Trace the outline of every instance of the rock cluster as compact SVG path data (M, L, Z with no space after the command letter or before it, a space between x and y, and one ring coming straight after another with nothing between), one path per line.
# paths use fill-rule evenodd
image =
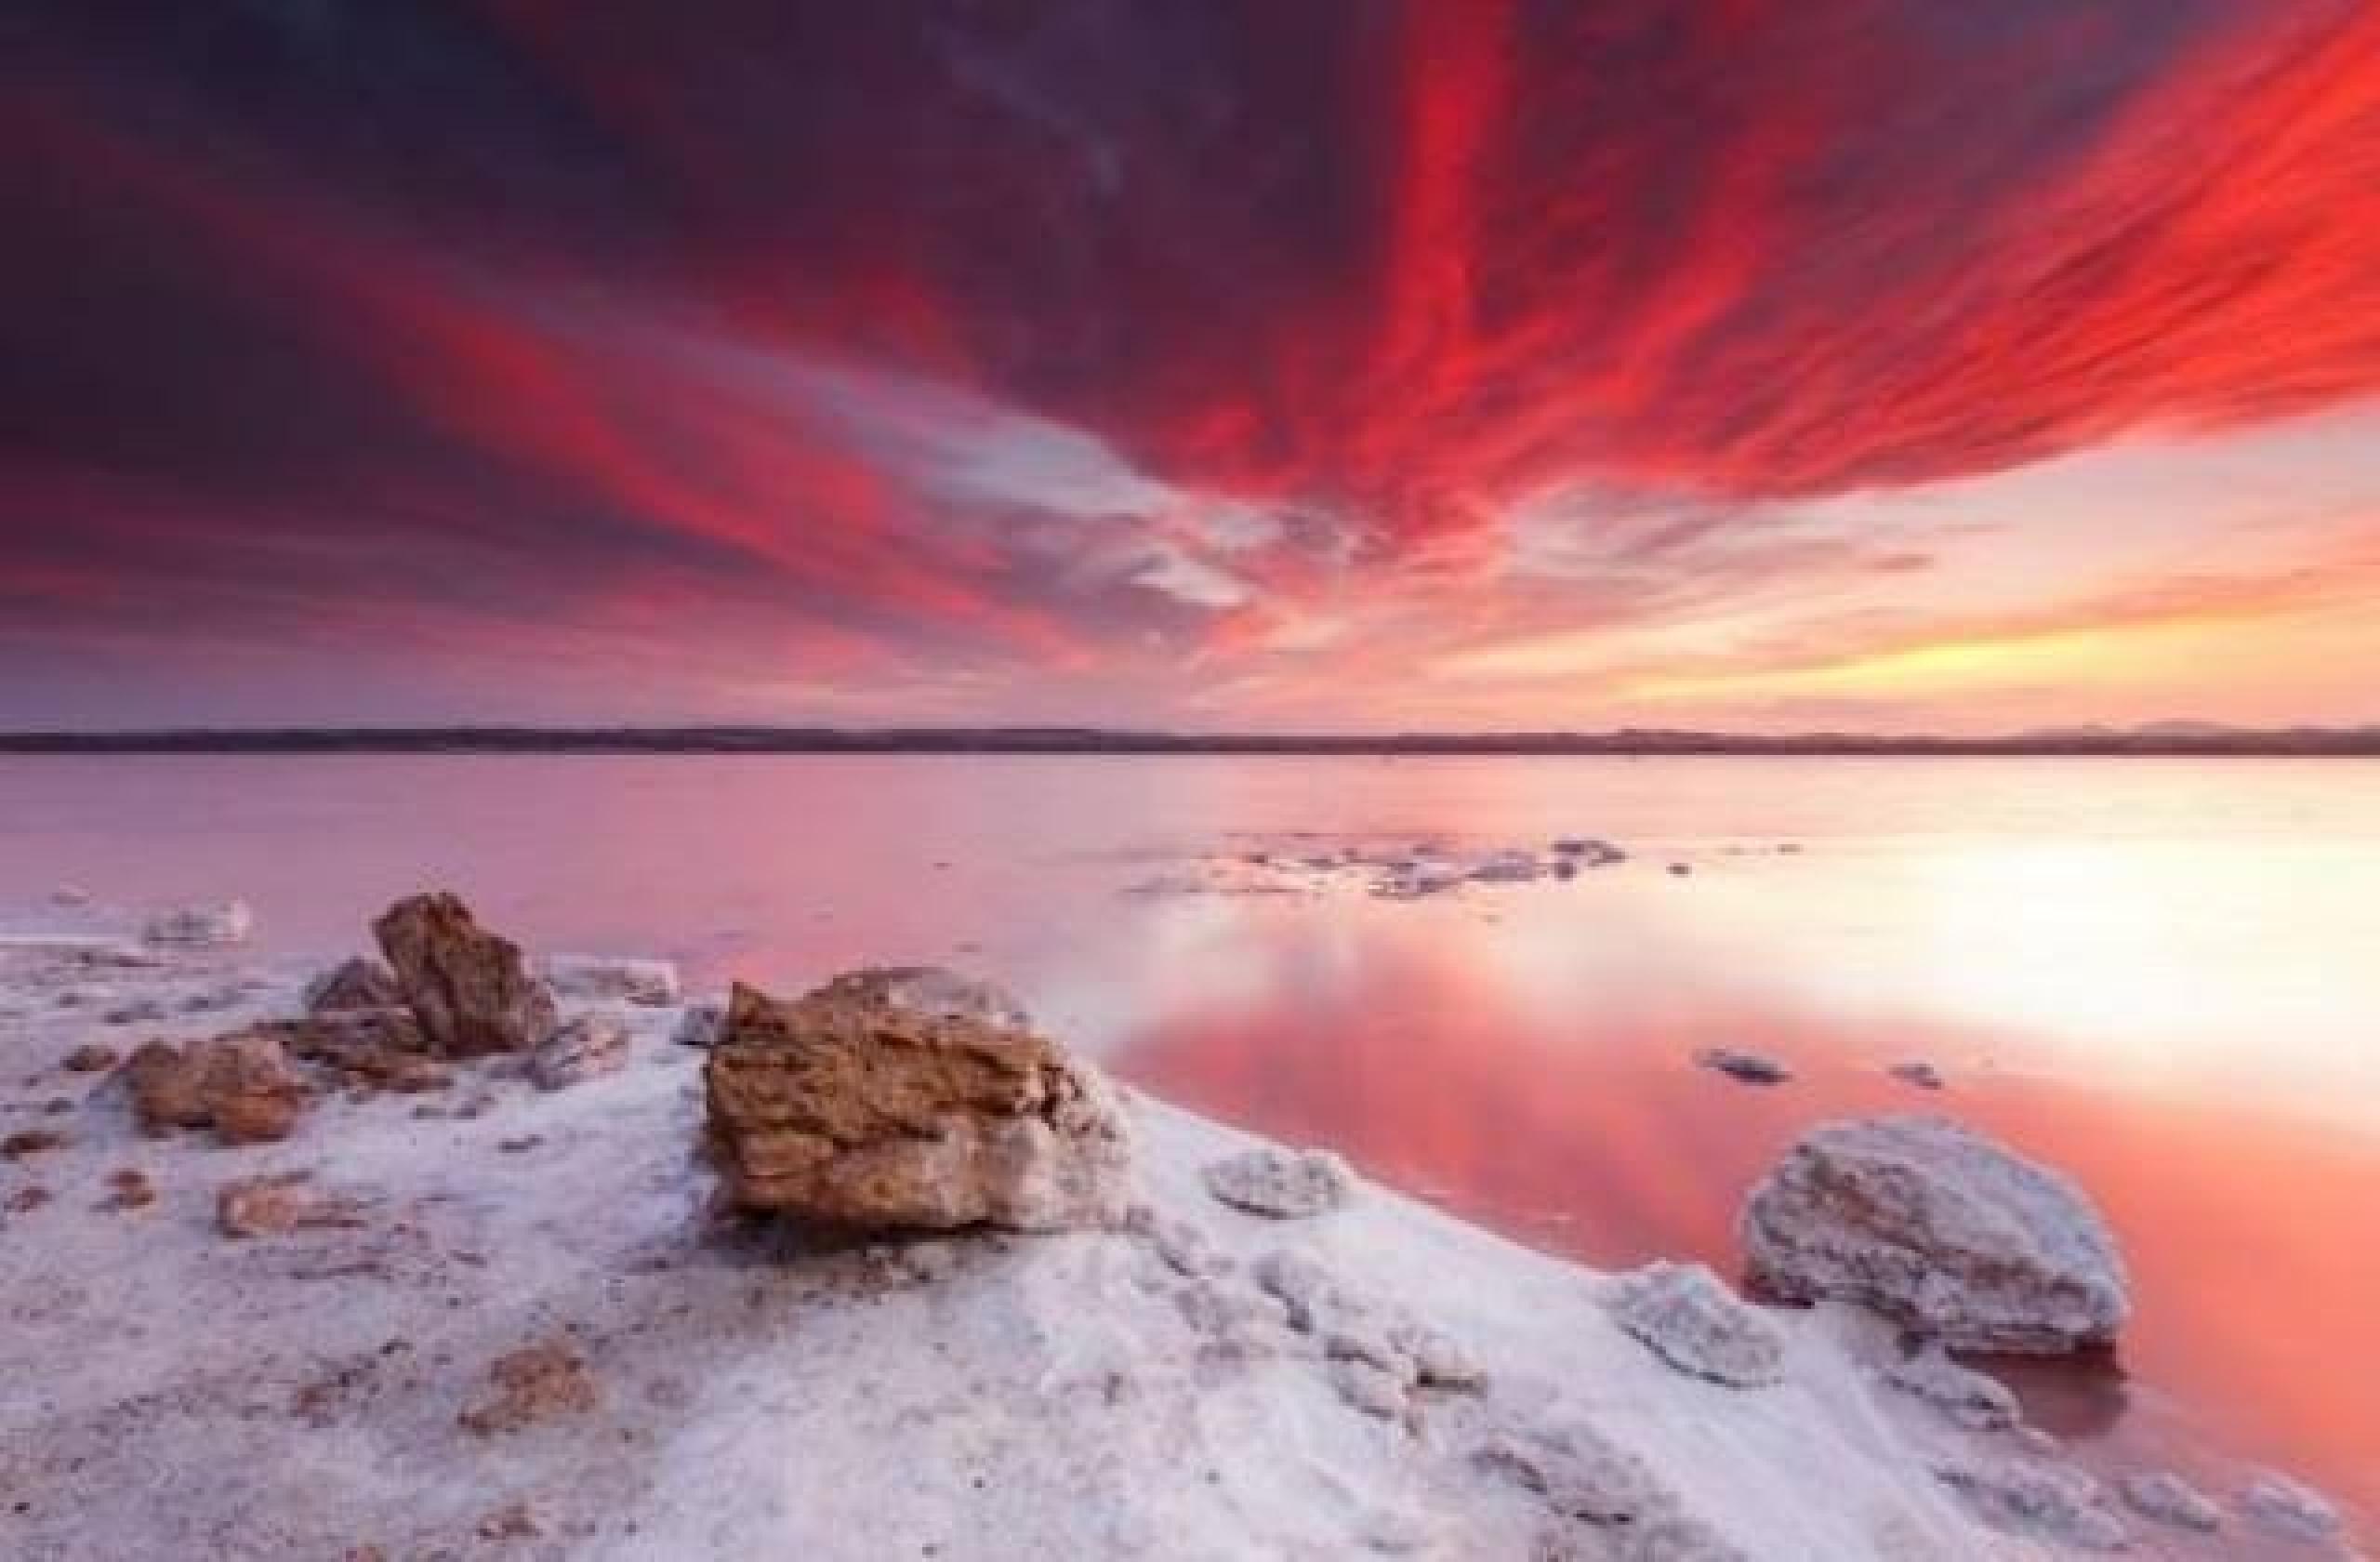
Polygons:
M2048 1355L2113 1343L2129 1311L2125 1273L2112 1237L2085 1195L2071 1181L1954 1123L1932 1118L1888 1118L1820 1126L1800 1139L1751 1194L1739 1223L1752 1283L1763 1293L1793 1302L1835 1297L1858 1302L1953 1348Z
M480 927L461 899L443 892L416 895L392 905L374 924L374 932L395 974L399 988L434 1051L454 1058L527 1051L544 1039L556 1026L557 1013L551 990L530 975L518 945Z
M1263 1145L1215 1161L1203 1168L1202 1180L1209 1192L1220 1201L1247 1212L1276 1218L1308 1218L1343 1207L1354 1196L1356 1177L1339 1156L1324 1150L1293 1150Z
M1659 1262L1614 1277L1604 1302L1607 1312L1620 1327L1676 1370L1728 1386L1749 1389L1779 1382L1783 1378L1784 1341L1778 1328L1757 1309L1740 1300L1704 1264Z
M822 1223L881 1229L953 1229L981 1224L1040 1231L1117 1225L1129 1206L1129 1141L1120 1105L1099 1072L1011 1017L1023 1012L960 976L906 970L853 972L790 1002L737 984L705 1067L708 1131L732 1203L747 1210L782 1211Z
M1637 1455L1616 1443L1587 1421L1567 1420L1497 1435L1479 1449L1474 1460L1481 1468L1507 1479L1540 1499L1556 1516L1590 1532L1602 1543L1592 1553L1580 1553L1559 1529L1539 1549L1539 1555L1564 1557L1590 1555L1665 1562L1749 1562L1741 1551L1685 1509L1680 1500Z

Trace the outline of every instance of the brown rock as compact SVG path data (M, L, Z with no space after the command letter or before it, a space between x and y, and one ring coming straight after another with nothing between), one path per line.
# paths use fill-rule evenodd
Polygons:
M49 1203L53 1197L49 1189L40 1185L28 1185L12 1192L0 1206L10 1213L25 1213Z
M392 905L375 923L375 934L395 973L398 985L434 1051L455 1057L525 1051L546 1038L556 1023L555 1002L548 988L529 975L518 946L478 926L465 904L449 893L416 895Z
M309 1100L305 1084L288 1060L278 1034L271 1027L258 1027L193 1043L186 1052L163 1042L145 1043L126 1067L139 1119L150 1131L212 1126L227 1143L274 1141L288 1135Z
M74 1048L62 1061L61 1066L69 1071L89 1073L104 1072L115 1066L120 1055L114 1048L99 1043L86 1043Z
M878 1228L950 1229L984 1224L1030 1231L1119 1224L1129 1202L1129 1141L1121 1110L1100 1073L1012 1016L1022 1011L980 999L943 1000L983 986L938 973L868 971L850 973L790 1003L737 985L705 1066L709 1128L732 1202L748 1210L779 1211L826 1223Z
M453 1082L453 1068L429 1052L427 1039L411 1011L400 1008L326 1011L304 1020L257 1026L280 1037L290 1055L330 1068L339 1084L403 1092L416 1092L445 1088Z
M483 1436L509 1433L560 1417L592 1411L601 1401L601 1390L572 1341L559 1337L510 1352L493 1363L488 1373L493 1394L481 1403L463 1411L457 1419L465 1428Z
M14 1132L0 1140L0 1158L17 1160L66 1146L72 1142L66 1134L54 1130L37 1129Z
M153 1182L143 1170L126 1167L113 1172L109 1178L110 1193L99 1208L107 1211L121 1211L143 1208L154 1204L158 1197Z
M301 1229L362 1225L359 1205L352 1199L324 1193L309 1185L309 1173L302 1172L238 1180L223 1185L217 1194L218 1224L225 1236L241 1238L280 1235Z
M401 1008L406 1000L394 974L379 961L356 956L314 978L306 988L305 1000L308 1012L318 1014Z

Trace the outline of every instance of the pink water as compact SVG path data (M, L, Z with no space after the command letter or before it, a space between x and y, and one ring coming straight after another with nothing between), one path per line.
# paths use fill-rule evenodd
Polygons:
M401 892L444 883L536 946L668 953L707 983L733 974L791 988L849 963L929 959L989 971L1018 987L1053 1029L1161 1091L1237 1122L1338 1145L1371 1172L1542 1246L1610 1264L1684 1251L1727 1265L1740 1193L1799 1128L1833 1114L1917 1108L1950 1111L2071 1171L2107 1206L2133 1265L2139 1308L2117 1370L2025 1373L2037 1415L2112 1454L2170 1458L2221 1484L2265 1462L2380 1510L2380 1385L2363 1340L2380 1305L2380 762L2121 760L1029 758L1025 757L0 759L0 902L29 902L64 881L122 905L241 894L277 946L316 952L358 946L367 914ZM1378 902L1350 884L1295 897L1130 894L1197 853L1411 840L1527 846L1578 833L1617 840L1634 860L1566 882L1475 887L1423 902ZM1690 1053L1714 1042L1772 1052L1797 1069L1793 1084L1754 1091L1692 1067ZM1940 1066L1952 1088L1922 1095L1881 1071L1914 1056Z

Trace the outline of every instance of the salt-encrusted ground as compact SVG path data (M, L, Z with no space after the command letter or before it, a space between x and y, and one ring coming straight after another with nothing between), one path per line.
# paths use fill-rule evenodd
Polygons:
M60 1066L77 1044L204 1035L298 1009L303 978L327 960L261 969L223 952L119 955L37 942L0 948L0 1132L56 1131L68 1141L0 1164L0 1555L29 1558L441 1556L942 1558L1559 1557L1980 1558L2065 1555L2046 1540L1983 1526L1936 1472L2030 1456L2022 1433L1962 1430L1854 1359L1885 1348L1846 1315L1781 1313L1783 1382L1736 1389L1683 1373L1611 1320L1611 1279L1528 1251L1374 1186L1336 1213L1275 1222L1211 1198L1200 1169L1250 1140L1144 1097L1132 1102L1144 1216L1126 1234L835 1246L709 1213L711 1177L696 1157L701 1052L671 1043L678 1010L625 1006L637 1038L624 1073L547 1093L498 1065L466 1066L444 1092L321 1101L284 1143L230 1148L203 1132L143 1138L117 1081ZM243 1240L220 1234L216 1194L231 1180L301 1170L322 1195L353 1200L350 1224ZM1410 1385L1364 1368L1365 1339L1429 1330L1485 1383ZM2133 1555L2236 1555L2134 1521ZM117 1173L146 1172L155 1201L124 1208ZM1580 1516L1613 1500L1639 1504L1633 1523Z

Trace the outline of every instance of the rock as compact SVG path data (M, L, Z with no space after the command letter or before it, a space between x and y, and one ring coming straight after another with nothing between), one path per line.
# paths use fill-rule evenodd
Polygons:
M93 897L90 892L79 886L68 884L62 884L51 890L48 898L51 905L66 908L80 908L92 905Z
M1512 849L1494 852L1470 868L1468 878L1480 882L1529 882L1540 878L1543 868L1534 854L1524 850Z
M154 999L140 999L111 1008L102 1013L102 1020L105 1024L122 1026L157 1022L164 1019L165 1012L162 1004Z
M672 1029L671 1039L675 1044L707 1051L715 1044L725 1012L724 1004L715 1001L707 1001L685 1006Z
M304 1002L308 1012L318 1014L399 1008L406 1002L394 973L379 961L355 956L312 979L305 988Z
M1329 1376L1342 1399L1363 1413L1383 1419L1400 1418L1409 1407L1409 1384L1390 1370L1362 1357L1338 1357L1330 1361Z
M113 1068L119 1060L119 1054L114 1048L99 1043L86 1043L74 1048L61 1062L61 1066L68 1071L85 1073L99 1073Z
M2003 1430L2016 1427L2021 1423L2021 1405L2014 1392L1999 1380L1954 1362L1937 1344L1928 1344L1910 1358L1886 1368L1882 1375L1887 1385L1924 1401L1950 1421L1974 1430Z
M943 972L853 972L788 1003L738 984L705 1067L708 1125L732 1203L751 1210L786 1211L822 1222L885 1229L951 1229L980 1224L1039 1231L1117 1225L1130 1206L1130 1142L1120 1104L1097 1070L1015 1020L1019 1010L987 1001L997 990Z
M1592 867L1614 865L1626 860L1625 853L1610 842L1592 838L1567 838L1554 841L1552 850L1564 859Z
M2240 1510L2254 1523L2271 1533L2309 1543L2326 1542L2341 1535L2344 1524L2334 1503L2301 1482L2278 1474L2267 1473L2254 1477L2239 1498Z
M1389 1336L1392 1346L1411 1362L1414 1381L1421 1386L1458 1392L1478 1392L1488 1385L1488 1370L1459 1343L1433 1327L1405 1320L1391 1326Z
M1929 1090L1939 1090L1945 1087L1945 1079L1934 1065L1922 1061L1910 1061L1895 1065L1888 1070L1892 1077L1917 1087Z
M593 1001L625 1001L643 1006L663 1007L679 1002L680 982L676 966L668 960L578 955L555 955L541 962L541 972L549 988L560 998Z
M631 1033L620 1019L609 1013L592 1013L577 1016L558 1027L531 1052L530 1076L540 1088L552 1092L623 1070L628 1059Z
M1667 866L1667 872L1673 877L1684 877L1688 876L1693 872L1691 865L1682 862L1673 862Z
M299 1021L266 1022L251 1027L250 1032L270 1035L280 1040L290 1056L331 1069L344 1087L411 1092L443 1089L453 1083L453 1070L445 1062L430 1054L427 1040L415 1016L405 1008L326 1009Z
M1748 1388L1775 1383L1783 1378L1784 1338L1773 1323L1734 1294L1708 1266L1663 1261L1614 1277L1605 1299L1606 1309L1621 1328L1679 1370L1732 1387Z
M282 1235L302 1229L362 1225L359 1204L353 1199L324 1194L309 1185L309 1173L299 1172L238 1180L218 1188L216 1208L218 1227L225 1236L240 1239Z
M601 1389L574 1344L562 1336L508 1353L493 1363L488 1375L494 1392L483 1401L462 1411L457 1422L468 1430L483 1436L515 1432L540 1423L593 1410L601 1402Z
M2092 1551L2117 1551L2129 1546L2129 1533L2097 1481L2072 1466L2014 1461L1938 1463L1934 1472L1983 1522L2006 1532Z
M1342 1208L1353 1198L1356 1178L1342 1158L1323 1149L1296 1151L1261 1145L1208 1164L1201 1175L1208 1191L1221 1202L1251 1213L1276 1218L1304 1218Z
M11 1192L4 1200L0 1200L0 1209L13 1214L26 1213L48 1204L54 1197L48 1188L40 1185L27 1185Z
M99 1208L110 1211L126 1211L148 1207L155 1203L158 1196L154 1184L147 1172L139 1169L126 1167L112 1172L108 1180L110 1192Z
M2124 1502L2141 1516L2165 1524L2202 1532L2215 1532L2222 1525L2222 1514L2218 1504L2174 1473L2133 1474L2120 1479L2117 1489Z
M137 1049L124 1069L132 1092L137 1115L143 1128L152 1132L176 1128L203 1128L211 1124L211 1113L199 1090L199 1069L180 1050L164 1041L151 1041Z
M1641 1458L1615 1443L1589 1423L1575 1421L1500 1435L1482 1447L1475 1460L1484 1468L1505 1476L1540 1496L1562 1516L1600 1525L1623 1525L1669 1509L1673 1499Z
M396 975L398 985L434 1052L460 1057L528 1051L553 1030L557 1017L551 991L528 974L520 948L510 941L479 927L465 904L449 893L415 895L390 907L375 923L375 933Z
M1860 1303L1954 1349L2046 1355L2113 1344L2129 1311L2125 1272L2111 1235L2087 1198L2071 1181L1956 1124L1929 1118L1892 1118L1821 1125L1800 1139L1752 1192L1739 1225L1754 1289L1783 1300L1807 1302L1831 1296Z
M254 928L253 910L243 901L235 900L218 903L197 905L167 910L151 917L143 926L142 938L152 945L196 947L228 946L246 942Z
M193 1043L186 1052L163 1042L144 1043L126 1068L141 1124L153 1132L175 1127L213 1127L224 1142L237 1144L276 1140L287 1136L308 1102L308 1092L275 1035L262 1027Z
M1698 1052L1694 1059L1699 1066L1728 1076L1742 1082L1762 1085L1772 1085L1789 1081L1792 1077L1791 1071L1781 1063L1761 1054L1713 1046Z
M0 1159L20 1160L68 1146L73 1142L68 1135L53 1130L36 1129L9 1133L0 1141Z
M1283 1302L1290 1327L1302 1332L1316 1330L1325 1310L1336 1304L1337 1289L1333 1277L1316 1260L1289 1250L1276 1250L1257 1260L1252 1275L1260 1288Z

